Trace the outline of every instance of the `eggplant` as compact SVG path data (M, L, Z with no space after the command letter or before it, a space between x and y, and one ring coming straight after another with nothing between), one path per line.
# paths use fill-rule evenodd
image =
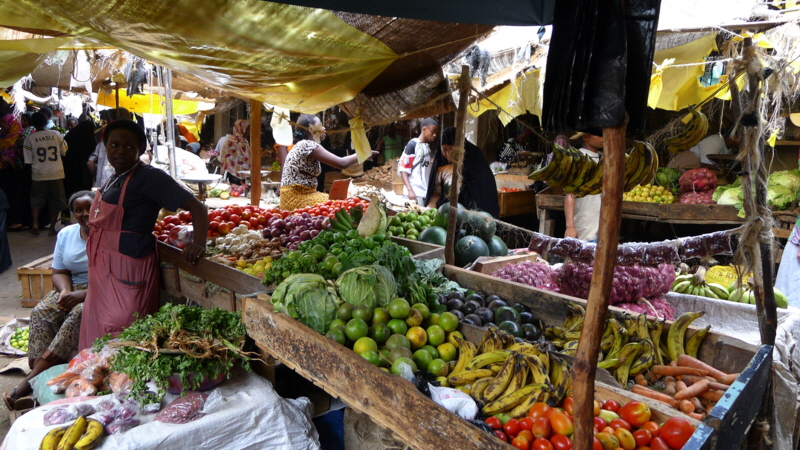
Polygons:
M460 323L465 324L476 326L481 326L470 319L465 317L465 318L460 320ZM473 315L473 317L477 317L475 316Z
M491 322L484 322L484 324L483 326L487 328L498 328L496 323L489 321Z
M520 322L523 324L535 324L536 319L535 318L531 312L525 311L524 312L520 312Z
M459 320L463 319L465 317L462 311L456 309L456 310L449 311L457 317L458 317Z
M503 299L497 295L490 295L487 297L485 297L485 300L487 304L488 304L496 300L500 300L502 301Z
M481 306L477 301L473 300L468 300L463 306L461 309L466 315L469 315L475 313Z
M502 306L495 311L495 322L501 324L507 321L513 322L519 324L520 319L519 316L519 312L515 309L511 307L506 306Z
M469 314L467 315L466 315L464 320L470 320L477 326L482 326L483 322L480 317L475 314Z
M484 298L483 295L482 295L478 293L474 293L476 294L471 294L465 298L467 302L472 301L474 301L478 303L480 307L486 306L486 303Z
M519 303L513 303L511 306L515 309L521 313L522 312L530 311L528 307L526 305Z
M447 309L452 312L455 311L460 311L464 304L461 300L455 298L451 299L447 302Z
M457 299L463 302L464 300L465 302L465 298L463 294L457 291L455 291L448 294L447 298L450 299Z
M484 324L493 322L494 318L494 313L489 309L485 307L481 307L476 310L475 313L481 319Z
M529 323L524 323L521 328L522 328L523 337L527 340L533 342L538 340L541 335L540 329L533 324Z
M504 306L508 306L508 305L505 301L498 299L497 300L491 301L488 305L487 307L493 312L494 312L499 308Z
M447 305L448 299L446 295L440 294L438 296L438 303L442 305Z

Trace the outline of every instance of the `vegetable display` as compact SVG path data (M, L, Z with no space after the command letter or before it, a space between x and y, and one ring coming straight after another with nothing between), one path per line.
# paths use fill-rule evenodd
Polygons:
M531 286L552 291L558 291L558 287L553 282L553 272L549 264L540 262L535 262L528 261L520 263L514 264L509 264L489 275L511 281L521 283Z
M671 264L662 264L657 267L635 266L615 266L609 304L632 302L642 298L653 298L662 296L669 291L675 278L675 272ZM585 299L588 297L593 271L593 266L581 263L566 262L558 269L554 271L554 280L558 285L561 293Z
M390 271L382 266L374 264L365 266L355 267L341 274L336 283L342 300L356 306L365 305L371 308L384 306L396 295L397 289L394 277Z
M623 194L623 201L643 202L654 203L674 203L676 197L669 189L662 186L655 186L648 184L641 186L636 186L630 191Z
M712 190L717 187L717 179L713 172L705 168L698 168L686 171L679 179L679 183L680 187L683 192L702 192Z
M279 285L271 297L271 301L277 311L284 313L315 330L320 334L324 334L335 317L338 307L341 302L337 294L335 287L319 275L301 273L290 276Z
M657 171L655 180L655 184L668 190L675 193L679 188L679 181L681 174L680 170L673 168L660 167Z

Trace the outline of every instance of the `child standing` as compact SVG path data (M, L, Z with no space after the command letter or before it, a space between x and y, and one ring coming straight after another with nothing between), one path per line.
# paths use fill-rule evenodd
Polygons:
M47 118L42 112L35 112L31 118L31 124L35 127L36 131L28 136L23 144L24 162L32 166L32 180L31 203L33 219L32 234L36 235L40 234L38 218L40 210L48 204L50 211L50 236L56 235L55 225L60 212L67 207L63 181L65 176L61 157L67 153L67 145L62 136L59 132L45 129L47 125Z
M430 148L430 143L434 142L439 130L438 123L433 119L429 118L423 120L421 124L421 131L419 137L410 140L402 154L398 167L398 173L402 178L404 185L403 194L411 201L418 201L419 205L424 205L424 199L426 198L433 154Z

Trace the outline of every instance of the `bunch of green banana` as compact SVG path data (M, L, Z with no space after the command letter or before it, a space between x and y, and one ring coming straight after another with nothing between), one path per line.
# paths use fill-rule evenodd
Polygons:
M624 192L628 192L638 185L647 185L653 181L657 172L659 163L658 155L653 147L648 143L638 141L634 141L634 146L630 153L626 155L625 180Z
M677 153L689 149L697 144L700 140L704 138L708 130L708 121L706 116L700 111L690 106L689 111L691 116L687 125L681 133L664 141L664 144L671 153Z
M104 428L101 423L93 419L87 419L81 415L71 426L55 428L49 431L43 439L40 445L40 450L89 450L93 448L98 444L104 433Z
M677 276L671 288L673 292L707 297L709 298L726 300L729 299L729 293L727 289L721 285L716 283L706 283L705 278L706 268L700 266L695 274L686 274Z
M704 337L705 337L710 327L696 331L687 341L685 337L686 332L693 321L703 316L705 312L702 311L698 312L686 312L682 314L674 321L669 330L666 344L669 360L676 361L679 355L686 354L693 357L697 357L697 353Z

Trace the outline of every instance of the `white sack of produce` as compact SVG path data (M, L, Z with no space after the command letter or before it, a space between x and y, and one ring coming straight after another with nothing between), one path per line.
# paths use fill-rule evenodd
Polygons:
M219 387L206 393L211 394L219 389L224 401L219 402L202 418L183 424L170 424L153 421L157 414L140 414L141 425L122 433L104 437L96 449L119 450L147 449L152 450L167 450L196 448L208 450L219 449L231 450L240 449L289 449L296 450L319 449L318 435L311 421L313 406L310 400L302 397L296 400L280 398L268 381L252 373L239 371ZM44 426L44 415L58 405L49 404L35 409L17 419L9 431L0 450L37 450L42 439L49 430L63 425ZM95 407L109 396L101 396L85 402ZM163 407L179 396L168 394L162 403Z

